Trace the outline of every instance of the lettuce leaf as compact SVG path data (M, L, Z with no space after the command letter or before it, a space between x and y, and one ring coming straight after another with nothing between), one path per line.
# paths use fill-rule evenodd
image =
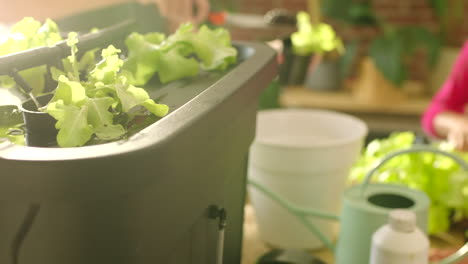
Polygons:
M158 69L157 62L161 52L160 49L160 44L165 40L165 35L158 33L149 33L145 35L134 32L127 37L125 42L129 50L127 59L123 68L126 71L132 73L132 83L136 85L144 85L151 79Z
M57 24L48 18L43 24L30 17L26 17L14 25L13 25L8 34L0 35L0 56L14 53L37 47L46 46L51 46L62 40ZM40 66L22 71L18 72L33 89L33 93L37 95L43 92L45 87L45 82L46 66ZM13 79L7 76L0 76L0 85L4 87L12 87L16 84Z
M102 50L102 60L96 64L96 67L90 72L89 77L90 82L99 82L105 84L112 84L116 82L118 78L117 77L120 70L123 65L123 60L119 58L120 49L116 49L112 44L105 49Z
M197 76L201 69L208 71L213 71L224 70L231 65L237 62L237 50L231 46L231 41L229 32L224 28L211 29L204 25L197 32L191 23L185 23L178 28L175 33L166 38L164 35L151 33L145 35L134 33L127 37L126 44L129 51L127 59L123 68L126 72L126 76L131 83L137 85L144 85L157 73L161 82L166 83L171 81L189 77Z
M197 76L199 73L199 63L193 58L189 58L185 57L179 52L177 48L173 48L157 57L157 61L156 65L159 70L159 77L162 83L167 83L171 81L189 77Z
M129 112L135 107L140 105L144 107L148 110L153 114L160 117L165 116L168 112L168 105L157 104L152 100L144 89L136 87L132 85L128 84L125 77L121 77L119 81L115 86L116 91L122 105L123 112Z
M191 42L194 48L194 51L197 57L201 59L203 68L208 71L215 70L224 70L231 64L235 63L237 54L237 50L230 45L230 35L226 30L219 28L212 30L204 25L199 30L193 38Z
M74 81L70 81L66 76L63 75L59 77L58 86L55 91L53 98L51 99L51 103L56 101L61 100L67 105L75 105L79 106L83 105L87 98L85 89L81 83Z
M109 97L105 97L101 98L94 98L87 100L87 105L89 110L88 119L89 124L93 126L94 132L97 136L99 138L103 140L109 140L117 138L123 136L126 132L125 128L120 124L113 124L114 115L109 111L114 102L114 99Z
M80 107L73 105L65 105L61 99L48 105L48 113L52 115L57 120L56 127L59 131L57 137L57 143L62 147L74 147L81 146L91 139L92 134L94 133L93 128L88 122L88 106L84 105Z
M127 114L127 123L138 114L145 115L144 111L133 110L139 105L155 116L162 117L168 113L168 106L155 103L144 89L136 87L128 83L126 79L120 72L123 62L119 57L120 50L111 45L102 51L102 59L87 76L86 81L80 80L77 74L80 63L76 58L76 38L74 34L70 34L70 38L68 42L72 49L72 53L67 59L68 77L62 74L58 78L58 86L45 111L57 120L56 127L59 131L57 137L58 144L62 147L75 147L85 145L94 135L101 140L113 140L123 137L127 132L125 123L114 123L118 115Z

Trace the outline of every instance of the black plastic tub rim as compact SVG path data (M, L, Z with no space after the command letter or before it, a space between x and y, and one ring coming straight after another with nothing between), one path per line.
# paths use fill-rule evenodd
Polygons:
M36 161L79 160L113 156L141 150L146 148L150 149L166 142L179 131L182 126L189 126L196 122L213 109L213 105L206 102L206 97L218 97L218 100L224 100L235 93L238 85L248 80L252 80L256 78L260 78L264 75L277 74L278 68L276 62L276 52L270 47L264 43L248 42L234 42L233 46L245 48L241 52L247 57L213 84L204 91L193 98L153 124L145 128L128 138L102 144L69 148L49 147L20 146L8 142L0 143L0 159L6 159ZM257 69L263 70L257 73ZM238 77L242 74L242 78Z

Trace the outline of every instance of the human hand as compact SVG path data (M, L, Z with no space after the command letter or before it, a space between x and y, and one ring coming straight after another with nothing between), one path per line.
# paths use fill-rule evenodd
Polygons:
M434 126L437 132L441 137L445 137L449 143L451 143L457 150L462 151L468 151L468 117L462 114L450 112L445 112L438 115L434 120Z
M448 142L452 144L457 150L462 151L468 151L468 119L466 118L461 118L450 127L447 134L447 138Z

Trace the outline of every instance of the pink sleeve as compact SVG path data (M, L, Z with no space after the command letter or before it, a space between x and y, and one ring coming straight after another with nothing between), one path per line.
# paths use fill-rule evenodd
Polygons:
M429 136L438 137L433 125L434 118L440 113L446 111L464 113L465 104L468 102L468 42L465 43L457 58L450 74L441 88L433 98L430 104L423 114L421 123L424 130Z

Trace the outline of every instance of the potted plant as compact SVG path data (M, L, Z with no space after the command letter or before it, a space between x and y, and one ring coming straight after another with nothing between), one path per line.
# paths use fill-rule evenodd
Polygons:
M157 32L142 34L129 31L131 24L129 20L103 29L96 32L80 35L74 32L70 32L67 39L50 46L42 46L11 55L17 57L2 57L2 68L0 74L11 76L17 87L32 98L20 105L24 116L27 145L42 146L78 147L88 144L104 143L128 137L134 130L141 129L141 123L148 125L166 115L169 110L167 105L155 102L143 87L151 81L164 84L177 80L199 76L201 71L210 72L223 71L236 63L237 51L231 44L229 32L221 28L212 30L202 25L197 31L191 23L182 24L176 32L168 36ZM35 94L24 76L16 71L9 71L14 68L26 69L30 67L47 63L48 56L58 60L57 67L51 64L47 71L58 84L52 93ZM118 37L124 38L127 52L123 57L121 51L108 42ZM95 54L97 48L107 42L108 47L101 50L100 54ZM31 36L44 35L42 31L33 31ZM12 42L16 40L12 36L8 35Z
M345 55L343 60L344 76L348 77L353 73L350 69L355 68L359 69L358 77L353 87L358 98L364 100L380 100L374 96L378 96L384 101L398 100L404 98L404 92L394 88L402 87L405 82L410 79L410 58L418 52L425 53L425 67L429 69L435 66L439 53L440 43L437 35L421 27L413 26L397 26L381 20L373 12L369 1L365 0L354 1L347 4L347 11L339 8L340 4L335 0L328 0L326 8L326 15L332 18L337 19L347 27L357 29L348 41ZM362 57L357 56L360 51L364 51ZM346 14L338 19L338 14ZM383 89L375 92L376 87ZM351 67L357 65L359 67Z
M285 62L282 68L284 77L280 79L282 84L286 84L299 85L303 84L307 73L313 71L322 59L324 54L334 52L341 53L343 49L342 42L333 29L329 24L318 22L312 22L309 14L301 10L296 16L297 31L291 34L290 38L284 41L283 53L285 57Z

